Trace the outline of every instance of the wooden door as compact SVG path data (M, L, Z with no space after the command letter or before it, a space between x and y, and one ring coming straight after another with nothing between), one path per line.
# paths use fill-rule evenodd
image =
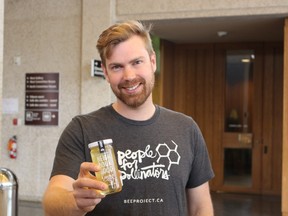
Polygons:
M221 81L216 84L219 92L221 103L218 113L222 117L219 129L220 141L218 151L218 174L216 177L218 183L217 190L239 192L260 193L261 189L261 171L262 163L261 159L262 149L262 108L263 96L262 92L263 68L262 46L252 45L227 45L218 45L215 50L216 62L215 60L216 70L216 74L221 77Z

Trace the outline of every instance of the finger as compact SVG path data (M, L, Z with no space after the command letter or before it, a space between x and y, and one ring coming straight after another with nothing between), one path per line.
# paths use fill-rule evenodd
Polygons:
M94 209L96 205L100 203L102 199L91 199L84 198L80 199L76 199L76 203L79 209L81 209L85 211L85 212L89 212L93 210Z
M91 177L87 178L78 178L72 185L74 190L77 190L83 188L87 188L99 190L107 190L108 186L107 184L101 181L98 181L95 177L91 175Z
M88 212L94 209L97 204L101 202L102 198L106 197L102 195L101 194L101 193L96 190L86 189L81 189L83 190L74 191L73 195L74 195L75 200L78 207L86 212Z
M82 164L81 162L79 174L78 176L81 177L85 176L90 175L90 172L97 172L101 170L100 166L97 165L97 164L90 162L83 162Z
M75 198L81 199L85 198L83 199L101 199L105 197L105 193L104 195L101 190L94 189L88 188L83 188L76 190L73 194Z

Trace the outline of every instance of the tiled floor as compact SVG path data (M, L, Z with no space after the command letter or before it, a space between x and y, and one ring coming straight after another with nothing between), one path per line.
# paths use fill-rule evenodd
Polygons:
M218 193L212 193L213 204L214 206L215 216L232 216L230 215L237 216L281 216L281 196L266 196L250 195L240 194Z
M44 213L41 204L39 202L23 201L21 200L19 201L18 216L44 216Z
M217 193L212 193L212 198L215 212L215 216L281 216L281 198L277 196L265 196L247 195L239 194ZM40 203L23 201L19 201L18 216L44 216L44 214Z

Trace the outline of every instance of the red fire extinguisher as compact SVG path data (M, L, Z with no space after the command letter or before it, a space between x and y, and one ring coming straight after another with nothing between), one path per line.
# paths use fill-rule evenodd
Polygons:
M9 139L8 144L8 149L10 158L15 159L16 159L17 155L17 138L15 135Z

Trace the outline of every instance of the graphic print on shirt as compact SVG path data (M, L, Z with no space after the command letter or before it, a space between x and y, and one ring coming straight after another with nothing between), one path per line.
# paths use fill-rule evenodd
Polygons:
M179 165L181 157L178 152L178 146L172 139L170 143L160 143L153 148L148 144L145 149L140 149L136 151L132 151L128 149L124 152L120 151L117 152L117 156L119 168L121 172L121 176L122 180L128 180L132 179L143 180L149 178L155 178L160 179L169 180L170 175L169 171L173 165Z

